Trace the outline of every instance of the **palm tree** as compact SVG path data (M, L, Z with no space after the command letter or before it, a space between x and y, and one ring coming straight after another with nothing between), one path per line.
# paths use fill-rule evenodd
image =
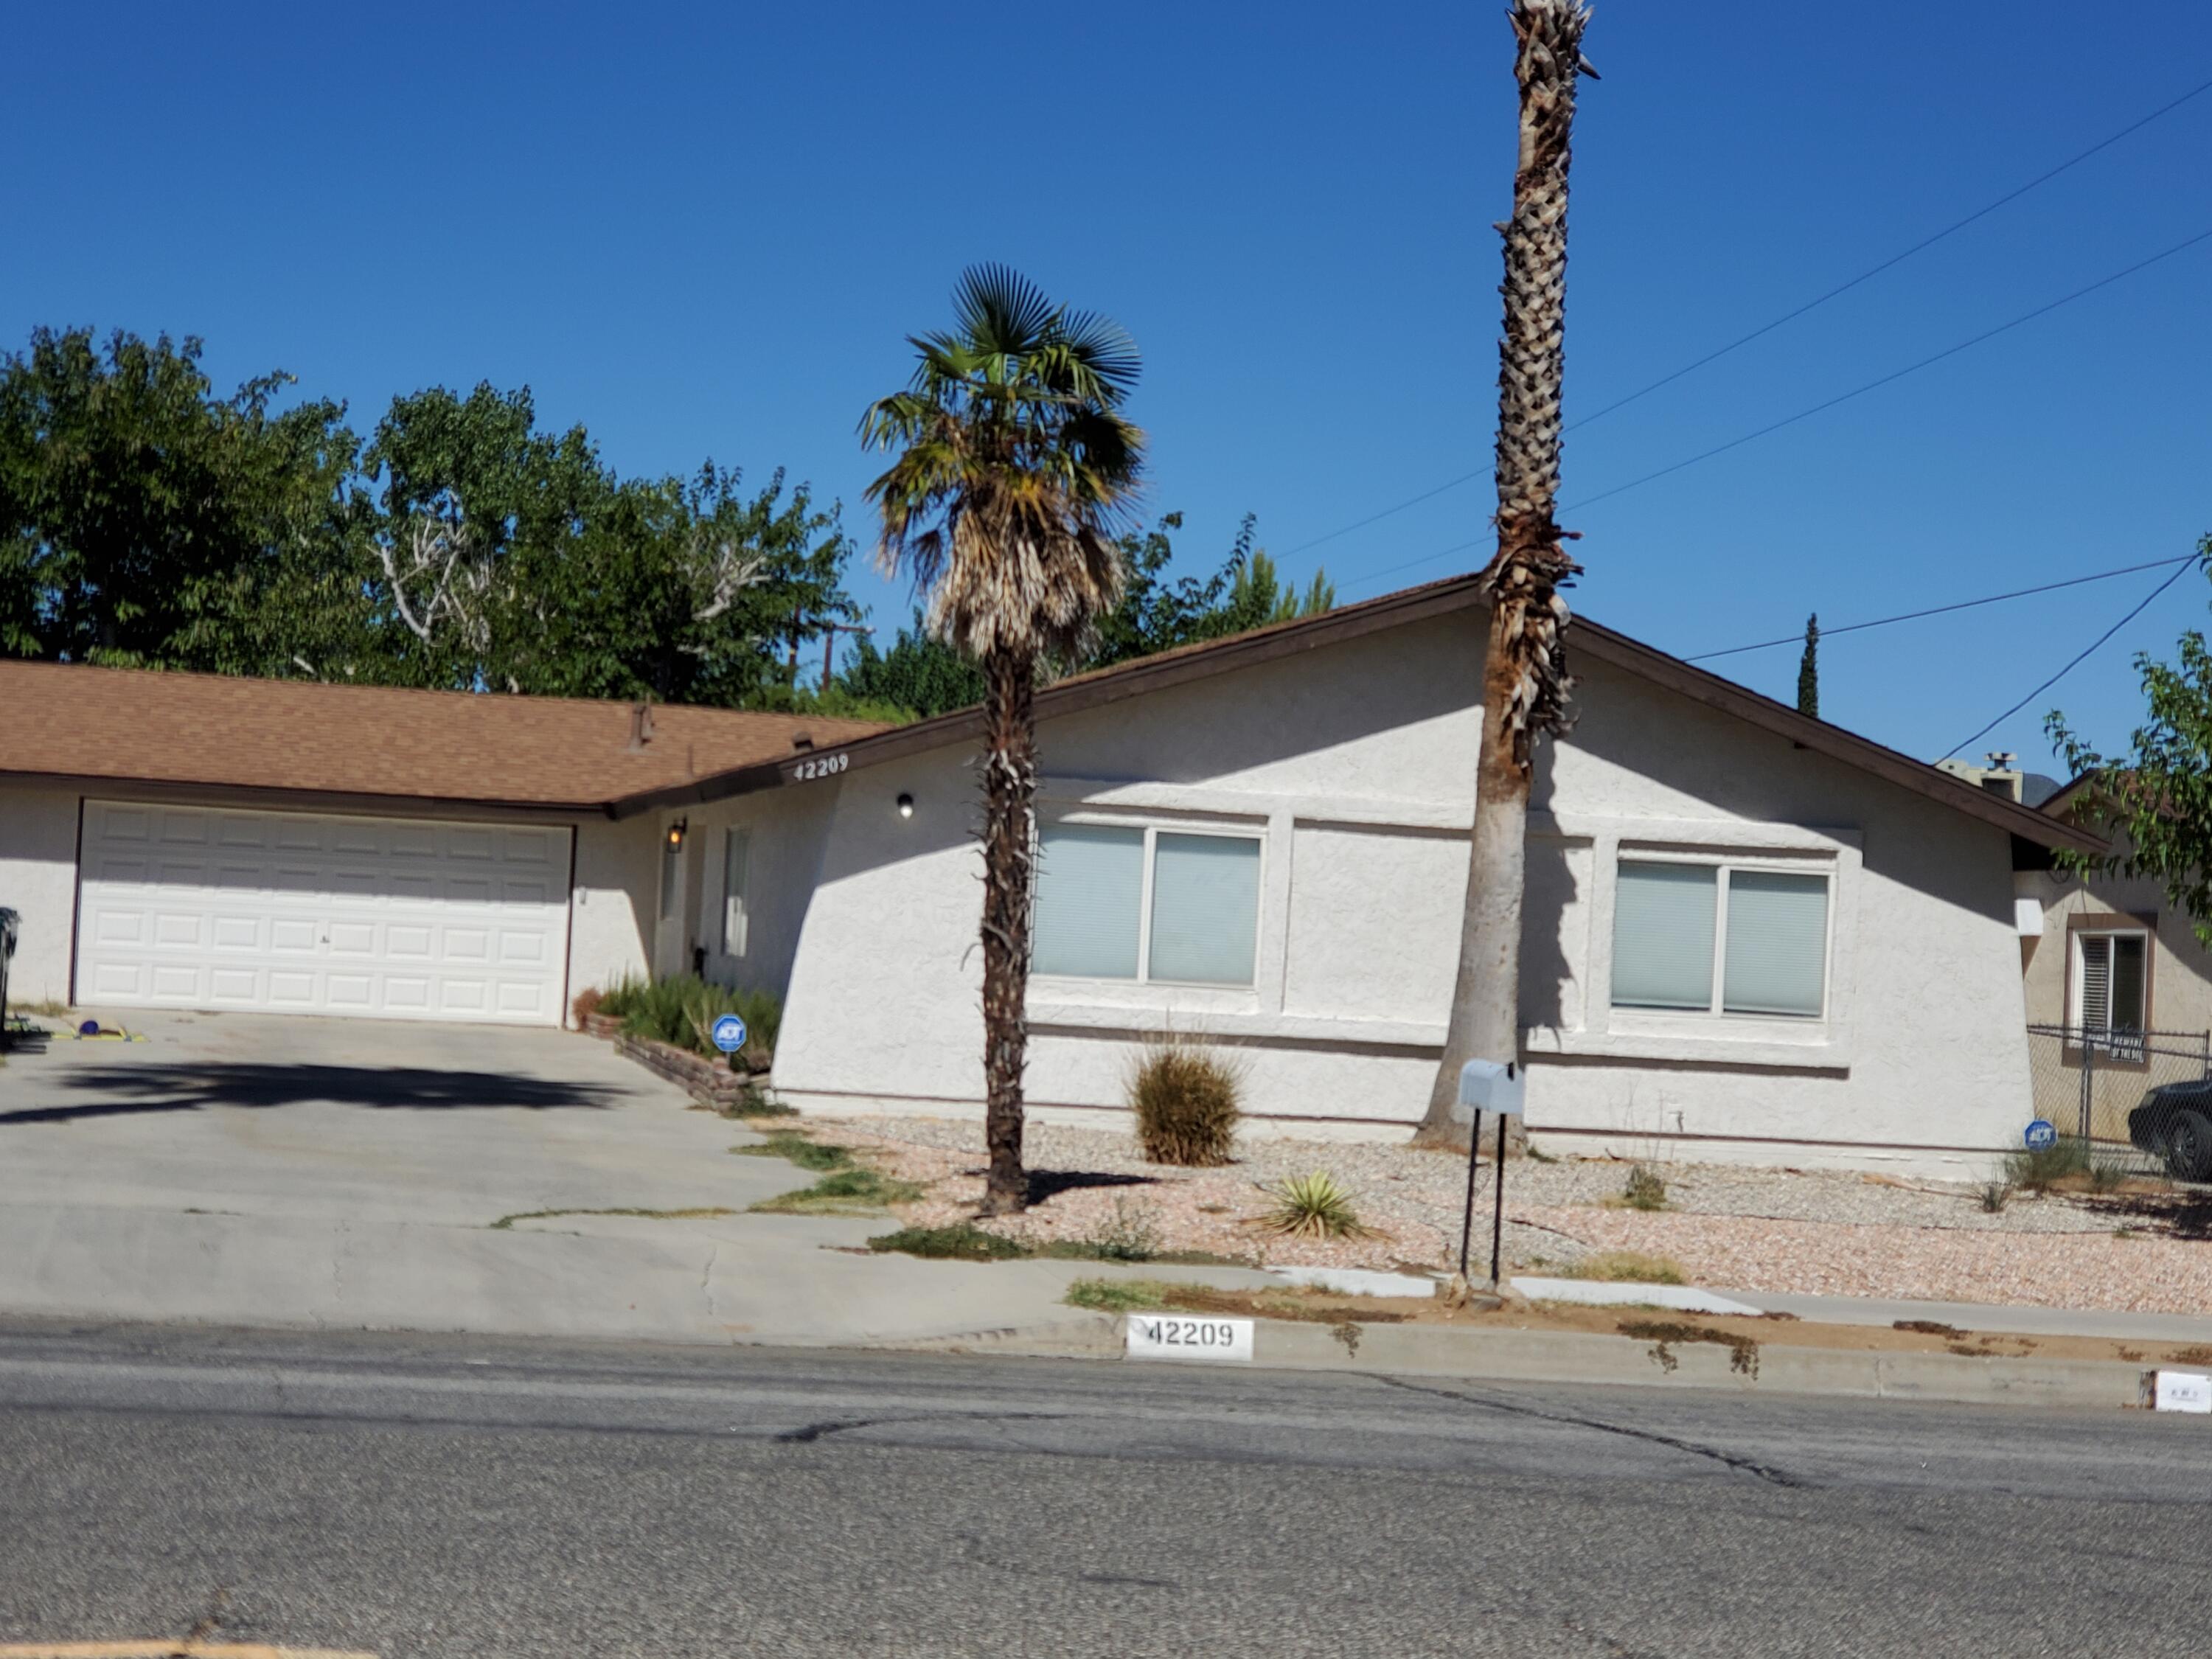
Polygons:
M1417 1142L1465 1144L1450 1115L1461 1067L1470 1058L1518 1060L1518 985L1528 803L1535 740L1565 730L1570 679L1561 641L1569 615L1561 590L1577 572L1553 518L1559 472L1570 137L1588 8L1578 0L1514 0L1509 15L1515 34L1521 112L1512 216L1504 227L1504 271L1496 466L1498 550L1485 574L1491 610L1482 685L1483 720L1461 951L1442 1063Z
M979 664L985 684L982 958L988 1176L982 1213L1012 1213L1027 1203L1022 1156L1026 982L1031 940L1036 744L1032 692L1041 662L1079 660L1123 590L1123 560L1115 534L1125 526L1142 467L1144 435L1119 412L1140 368L1133 341L1108 319L1055 306L1030 281L1001 266L968 270L954 291L955 329L911 339L920 360L908 388L872 404L860 426L866 446L895 453L890 468L867 489L882 517L878 562L888 576L907 572L927 595L927 623L935 636Z

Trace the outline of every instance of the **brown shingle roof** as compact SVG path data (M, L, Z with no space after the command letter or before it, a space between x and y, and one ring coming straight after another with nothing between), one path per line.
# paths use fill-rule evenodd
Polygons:
M0 660L0 774L212 786L305 793L600 810L623 798L792 756L801 737L823 747L882 731L880 723L668 705L651 707L649 738L632 747L636 705L623 702L422 690Z

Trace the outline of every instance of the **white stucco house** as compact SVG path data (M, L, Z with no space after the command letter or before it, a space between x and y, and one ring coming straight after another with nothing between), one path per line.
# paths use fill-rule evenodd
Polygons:
M791 717L0 665L10 731L65 734L0 753L0 900L25 915L15 994L120 1007L151 1005L559 1022L575 992L634 972L691 967L784 997L776 1085L803 1112L979 1113L982 1096L973 713L891 729ZM1544 753L1534 787L1522 1002L1531 1139L1540 1149L1963 1174L1985 1168L2032 1116L2014 878L2090 835L1584 622L1571 634L1578 724ZM1028 1097L1041 1114L1110 1122L1144 1043L1165 1030L1236 1044L1255 1126L1319 1135L1400 1135L1420 1116L1440 1053L1464 890L1486 610L1468 576L1063 682L1039 693L1041 865Z
M1522 997L1531 1139L1542 1150L1975 1174L2016 1144L2031 1106L2014 871L2046 867L2054 848L2096 844L2086 832L1740 688L1590 623L1572 629L1577 726L1544 755L1534 787ZM1064 682L1039 694L1041 866L1028 1098L1043 1114L1110 1121L1144 1042L1164 1030L1235 1043L1260 1123L1309 1134L1401 1134L1421 1115L1440 1053L1463 898L1486 611L1471 576ZM974 1113L981 1101L975 716L963 713L665 792L654 803L706 843L705 905L688 918L718 975L780 991L787 999L775 1075L782 1096L805 1112Z

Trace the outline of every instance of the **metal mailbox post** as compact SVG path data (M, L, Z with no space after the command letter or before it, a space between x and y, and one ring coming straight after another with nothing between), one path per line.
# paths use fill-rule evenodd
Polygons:
M1500 1283L1504 1186L1508 1116L1524 1116L1525 1081L1518 1062L1478 1060L1468 1060L1461 1070L1454 1120L1479 1127L1480 1111L1494 1114L1498 1122L1496 1198L1494 1210L1491 1282L1494 1290ZM1467 1279L1477 1158L1476 1134L1471 1133L1466 1202L1458 1274L1462 1285Z

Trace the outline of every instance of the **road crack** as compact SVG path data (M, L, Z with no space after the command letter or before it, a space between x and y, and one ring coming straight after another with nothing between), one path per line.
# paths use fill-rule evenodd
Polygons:
M1068 1413L1037 1412L1018 1413L998 1412L933 1413L867 1418L823 1419L777 1433L773 1439L782 1443L812 1443L831 1436L872 1427L922 1424L1065 1420Z
M1487 1396L1437 1388L1377 1373L1361 1373L1370 1379L1394 1388L1478 1406L1503 1413L1529 1418L1563 1426L1579 1427L1644 1441L1711 1461L1783 1488L1811 1489L1814 1483L1774 1466L1661 1432L1591 1419L1554 1413Z

